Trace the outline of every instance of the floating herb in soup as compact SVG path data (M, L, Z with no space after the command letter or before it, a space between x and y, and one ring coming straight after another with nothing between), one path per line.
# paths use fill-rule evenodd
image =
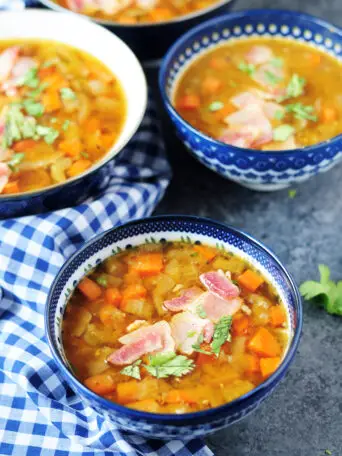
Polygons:
M66 308L63 324L63 342L66 356L80 381L96 393L114 402L139 410L160 413L187 413L215 407L231 401L252 390L272 374L280 364L289 343L289 323L286 309L272 287L259 272L237 256L208 246L176 242L161 244L148 244L122 252L108 259L79 283Z
M15 194L43 188L59 183L83 173L104 156L117 139L123 126L126 110L124 95L120 85L109 69L95 58L79 50L57 42L23 40L0 41L0 194Z
M297 42L280 39L250 38L218 47L196 60L185 72L179 83L175 93L174 103L177 110L191 125L215 139L237 147L264 150L289 150L314 145L342 133L342 89L339 83L342 67L339 61L321 51Z
M89 15L99 19L103 19L125 24L151 23L167 21L195 12L198 10L205 9L218 2L220 0L108 0L55 0L55 2L64 7L76 12Z

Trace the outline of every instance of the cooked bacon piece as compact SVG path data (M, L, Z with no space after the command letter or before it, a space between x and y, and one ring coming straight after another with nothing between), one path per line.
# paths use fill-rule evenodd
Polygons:
M245 56L246 61L251 64L256 65L260 65L268 62L273 59L274 56L272 51L268 46L260 45L254 45L250 50Z
M21 79L24 77L29 70L37 66L37 64L35 60L29 57L20 57L15 64L8 79L1 84L1 90L5 92L9 96L14 96L16 93L16 88Z
M160 351L163 346L163 342L161 334L154 332L152 332L143 338L136 341L130 344L125 345L117 350L108 357L107 360L109 362L116 365L123 365L130 364L136 361L144 355L147 354Z
M222 271L213 271L201 274L199 278L202 283L210 292L219 297L225 299L229 299L237 297L239 294L239 288L235 285L232 282Z
M17 59L19 54L19 48L18 46L14 46L9 48L8 48L1 53L0 56L0 83L6 81L10 75Z
M135 343L135 342L145 338L151 333L160 335L162 342L162 350L157 351L173 352L175 345L174 341L171 336L171 331L169 323L163 320L152 325L142 327L121 337L119 340L119 342L125 345Z
M263 101L262 97L258 96L258 94L251 91L247 91L239 94L230 99L231 103L238 108L244 108L250 105L262 105Z
M212 322L210 320L201 318L195 314L188 311L184 311L173 316L170 324L172 336L175 340L176 348L184 354L192 354L194 350L193 345L198 342L200 335L203 335L203 337L206 342L210 342L214 329Z
M178 297L165 301L163 305L164 309L169 310L174 312L178 312L183 310L187 308L191 302L204 292L203 291L196 287L194 287L183 291L181 295Z
M211 292L207 292L202 295L190 306L189 311L195 313L199 311L199 310L203 311L203 315L208 319L214 323L218 322L223 316L234 315L241 307L243 302L241 298L237 297L232 298L228 299L224 299L216 295Z
M223 133L218 139L224 143L237 147L244 148L249 148L259 136L259 129L251 126L245 126L240 128L234 127L236 128L230 128L224 131Z

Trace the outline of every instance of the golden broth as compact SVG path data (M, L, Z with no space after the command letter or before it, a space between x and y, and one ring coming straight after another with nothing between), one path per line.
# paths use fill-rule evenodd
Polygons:
M250 38L219 46L201 57L191 64L182 77L175 91L174 105L183 118L196 128L214 138L239 147L247 147L264 150L282 150L310 146L332 138L342 132L342 87L340 82L341 64L338 60L318 50L301 43L277 38ZM235 105L238 96L246 93L255 95L254 99L246 99L251 117L250 105L266 103L271 110L266 121L270 124L260 124L258 112L246 122L240 119L238 124L236 113L245 107ZM263 52L267 54L266 47L272 58L261 64L249 63ZM262 128L268 138L253 137L255 132L251 130L254 126ZM267 77L260 83L260 75ZM291 142L285 132L291 133ZM261 68L266 68L265 73L260 73ZM277 105L279 110L272 113Z
M85 279L80 282L66 307L63 323L63 343L66 356L79 380L99 395L115 402L135 409L159 413L182 413L198 411L227 403L253 389L275 371L286 351L289 341L289 325L287 311L271 285L247 263L238 257L204 245L191 245L180 242L161 244L145 245L125 251L106 260ZM173 355L178 362L191 364L191 368L183 375L159 370L160 375L151 368L152 358L146 354L135 355L135 362L120 362L112 360L127 347L120 339L145 330L143 339L148 338L151 326L156 324L171 329L171 347L174 340L176 347ZM220 319L212 313L214 309L211 303L198 305L175 309L177 298L184 296L189 290L197 290L201 299L214 296L206 292L199 275L212 272L222 277L223 272L217 271L225 271L224 279L240 296L223 301L214 299L217 305L234 306L234 312L225 307ZM229 323L230 328L215 350L213 340L217 342L218 326ZM204 328L205 341L201 332L210 319L216 319L211 343Z
M7 67L7 71L0 78L0 124L2 124L0 159L0 195L23 193L61 183L82 173L91 167L104 156L117 140L122 130L126 115L126 102L120 83L107 67L98 60L87 53L61 43L39 40L13 40L0 42L0 53L3 57L0 66L0 72Z

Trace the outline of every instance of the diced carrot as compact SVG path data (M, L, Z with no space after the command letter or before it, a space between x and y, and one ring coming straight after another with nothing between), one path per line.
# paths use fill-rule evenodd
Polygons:
M256 355L252 354L245 354L244 357L245 357L246 365L245 371L249 373L255 373L260 371L260 363L259 359Z
M57 91L53 90L49 90L49 91L43 94L42 97L42 102L44 106L44 110L46 113L50 113L58 110L62 108L62 103L59 95Z
M94 133L98 130L100 129L100 120L96 117L89 117L84 124L84 128L87 133Z
M11 194L18 193L19 191L19 186L18 181L10 181L12 182L8 182L4 187L2 191L3 194Z
M237 335L240 336L245 335L248 331L251 321L250 323L250 318L246 315L237 315L233 317L232 328L233 335Z
M76 157L79 156L83 149L83 146L81 142L78 138L71 138L73 139L64 140L59 143L58 148L60 150L65 153L65 155L72 157Z
M158 22L166 20L171 18L172 17L172 13L170 9L169 8L157 7L158 8L153 8L149 13L149 15L152 21L154 22Z
M163 267L163 255L160 253L144 253L134 258L134 260L130 266L130 271L138 273L142 277L152 276L158 274L162 271Z
M168 391L163 399L167 403L181 403L183 402L191 404L200 404L204 400L208 400L212 394L213 390L209 385L204 386L201 385L193 388L181 389L176 389Z
M222 85L221 81L217 78L213 76L206 76L201 83L201 92L205 95L212 95L216 93Z
M270 320L271 325L275 327L281 326L286 320L286 315L284 309L279 305L274 305L276 306L272 306L269 310Z
M308 60L310 65L314 67L320 65L322 58L321 60L321 55L318 53L312 53L308 54Z
M44 79L51 75L56 71L56 67L52 65L44 68L42 68L38 71L38 75L40 79Z
M219 70L223 69L226 67L227 63L225 59L223 58L217 57L213 57L209 62L209 66L214 69Z
M194 250L204 257L207 261L211 261L217 254L213 248L207 246L201 245L195 245L193 248Z
M92 162L88 160L84 159L80 159L72 164L67 171L68 178L69 177L74 177L82 173L89 168L92 164Z
M134 271L128 271L123 277L124 282L126 285L135 284L139 283L140 285L142 283L142 279L138 273Z
M280 364L281 360L280 357L273 357L271 358L261 358L260 361L260 368L263 378L267 378L269 376L277 369Z
M116 390L116 386L114 381L110 374L100 374L87 378L84 382L86 386L94 392L100 395L107 394L114 392Z
M234 104L227 102L229 103L225 103L225 106L221 109L217 111L213 112L214 115L218 122L223 120L229 115L236 111L236 108L232 105Z
M321 121L325 123L328 123L333 122L337 119L338 115L337 111L335 108L328 106L324 106L326 107L322 107L321 114Z
M36 141L32 139L26 139L18 141L12 146L12 148L13 150L18 153L19 152L24 152L29 149L37 145L37 141Z
M280 355L281 351L281 347L277 340L270 331L263 327L260 327L256 332L249 342L248 345L249 350L259 355L269 357L274 357Z
M112 287L105 289L105 299L106 303L116 307L121 303L122 297L121 293L120 292L117 288Z
M130 403L147 399L154 399L158 396L159 392L158 387L158 380L153 378L146 378L141 381L134 380L117 384L117 398L119 403L123 404Z
M195 110L199 108L201 103L200 98L198 95L194 94L187 94L189 95L185 95L177 101L177 106L179 109L190 110Z
M57 72L53 72L52 74L49 74L43 78L43 82L47 84L48 85L48 89L46 89L50 92L52 91L56 93L62 88L69 87L69 83L68 82L61 74Z
M142 298L146 297L147 293L147 290L143 285L139 284L135 284L133 283L129 285L123 290L123 300L134 299Z
M259 287L264 281L264 279L259 275L255 272L249 269L242 274L237 278L238 283L248 289L248 290L253 292L257 290Z
M160 406L156 400L150 399L146 399L140 401L129 403L128 402L127 407L132 408L138 410L154 413L158 412L160 410Z
M100 286L95 282L87 277L83 278L78 285L78 288L88 299L92 301L98 299L102 294L102 290Z

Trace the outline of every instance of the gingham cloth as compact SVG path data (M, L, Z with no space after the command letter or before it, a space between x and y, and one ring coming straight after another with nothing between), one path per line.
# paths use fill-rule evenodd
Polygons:
M0 221L0 455L25 456L65 456L94 455L105 456L114 455L207 456L212 454L199 439L189 442L148 440L116 429L113 424L105 420L91 408L84 405L81 398L72 391L60 375L50 353L44 333L44 310L50 285L62 264L85 241L104 230L134 219L149 215L153 210L163 194L169 182L170 170L165 156L155 112L150 105L141 128L127 147L112 164L108 165L109 186L90 201L77 207L40 215Z

